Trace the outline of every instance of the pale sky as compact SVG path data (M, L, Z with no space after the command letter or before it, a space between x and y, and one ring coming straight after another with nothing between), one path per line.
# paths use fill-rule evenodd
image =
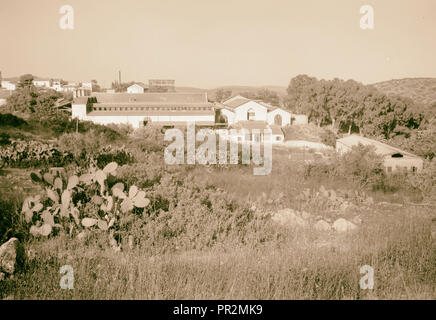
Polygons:
M106 86L118 78L118 70L122 71L123 81L147 81L154 78L176 79L176 86L190 86L209 88L225 85L274 85L287 86L291 78L299 74L306 74L326 79L341 78L370 83L404 77L436 77L436 0L193 0L0 0L0 69L4 77L18 76L25 73L74 81L89 81L93 79ZM360 5L371 4L374 9L374 30L360 30ZM74 8L74 30L63 30L59 27L60 7L67 4Z

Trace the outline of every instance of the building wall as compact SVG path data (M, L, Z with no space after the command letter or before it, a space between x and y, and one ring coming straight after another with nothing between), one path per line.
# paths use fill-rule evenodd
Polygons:
M253 120L260 121L267 121L267 109L263 106L253 101L250 101L240 106L235 109L235 122L242 121L246 121L248 112L252 110L255 114L255 116Z
M72 118L77 118L80 120L86 120L87 116L86 111L86 105L84 104L72 104Z
M393 172L400 171L406 169L411 172L415 167L415 171L419 171L423 169L423 160L419 158L409 157L397 158L393 158L390 156L388 156L384 158L383 163L386 168L388 172Z
M50 81L48 80L33 80L33 84L36 86L41 87L50 87Z
M2 81L1 84L2 84L2 88L8 90L16 90L16 86L15 84L8 81Z
M191 122L210 122L214 123L214 115L206 115L204 116L147 116L149 117L143 116L88 116L83 120L88 120L93 122L104 125L112 123L119 124L131 124L133 128L138 128L142 126L144 120L149 120L153 123L166 122L164 123L173 122L178 122L182 123Z
M72 104L72 118L77 118L80 120L91 121L95 123L104 125L112 123L119 124L125 123L126 124L131 124L134 128L138 128L142 125L144 120L151 120L152 123L167 122L208 122L215 123L215 118L214 114L197 116L188 115L182 116L183 115L173 116L106 116L90 116L86 114L86 105L82 104Z
M407 170L412 170L414 166L417 172L418 171L422 170L423 166L423 160L418 157L414 157L405 155L401 158L394 158L390 155L386 155L383 159L383 164L388 172L392 172L399 171L403 168L407 168ZM343 154L351 150L351 147L337 140L336 145L336 150L339 154Z
M291 118L291 114L288 112L279 108L276 109L272 111L267 114L267 121L269 125L274 125L275 123L275 119L276 115L280 115L282 120L281 124L278 125L283 126L285 126L290 124Z
M284 135L282 134L273 134L271 137L272 143L283 143L284 141Z

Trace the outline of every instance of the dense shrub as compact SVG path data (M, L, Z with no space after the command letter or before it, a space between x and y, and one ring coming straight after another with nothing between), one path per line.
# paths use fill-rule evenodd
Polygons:
M114 161L121 165L127 164L133 162L133 157L130 152L123 147L119 147L110 143L113 141L113 136L107 135L103 132L92 129L85 133L67 133L62 135L59 139L59 149L65 152L72 154L77 165L86 168L90 166L91 159L96 159L98 167L102 168L107 164Z
M305 177L314 176L343 177L357 184L361 188L368 186L383 185L383 181L386 177L383 165L382 157L376 154L374 150L371 146L366 146L361 145L352 147L352 150L340 156L335 156L331 159L327 161L322 161L311 163L306 166Z
M326 145L335 148L336 146L336 136L334 132L330 130L326 129L325 129L323 133L321 135L321 142Z
M360 145L358 146L353 146L350 152L345 153L339 158L338 169L341 175L350 177L362 187L367 186L371 186L378 183L386 177L385 170L384 170L382 157L376 154L373 147Z
M412 177L406 172L396 172L385 176L384 179L380 179L375 183L373 184L372 188L375 192L379 190L387 193L391 193L399 191L401 189L406 189L412 186L408 180Z
M165 146L169 143L164 141L164 129L157 127L151 126L148 126L138 129L134 132L130 141L130 145L133 147L131 148L140 152L154 152L163 153Z
M60 167L70 163L73 159L71 153L59 151L54 145L36 141L26 141L18 140L16 141L12 141L8 146L0 148L0 161L6 166L19 168L40 167L45 167L49 166Z
M11 143L11 142L9 134L5 133L1 132L3 133L0 133L0 146L10 145Z
M113 147L109 145L109 146L102 148L99 152L98 156L96 157L97 165L101 169L111 162L115 162L119 164L119 165L123 165L132 163L134 159L132 155L123 147Z
M9 113L3 114L4 113L0 113L0 127L10 126L13 127L21 127L27 125L27 122L23 119L15 116Z
M56 137L57 137L63 134L74 133L77 131L80 133L87 133L93 131L98 135L104 135L106 140L113 143L118 140L122 139L126 137L126 135L123 130L119 129L115 126L110 127L92 123L91 121L78 121L75 119L70 119L66 114L60 114L59 116L43 119L33 120L29 122L36 127L41 127L50 129Z
M268 231L269 224L266 217L261 217L253 214L251 210L243 206L237 205L224 190L208 185L199 184L190 176L185 177L165 175L151 188L145 189L146 195L150 200L150 204L147 208L146 215L136 221L132 226L131 232L135 234L138 242L143 246L150 248L150 252L159 252L179 250L202 249L225 244L239 245L244 244L255 246L264 241L271 238L272 234ZM264 232L258 232L261 228Z
M421 192L425 200L428 201L436 202L436 162L434 158L433 160L425 162L423 170L416 174L410 176L408 180L412 186Z
M9 195L7 199L3 194L0 194L0 243L3 243L12 237L16 237L21 240L24 240L28 235L28 231L25 225L24 220L18 212L20 206L17 199L15 199Z

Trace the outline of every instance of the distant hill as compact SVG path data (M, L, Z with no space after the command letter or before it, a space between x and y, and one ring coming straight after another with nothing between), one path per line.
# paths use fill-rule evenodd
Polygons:
M398 95L410 98L417 102L426 104L430 104L436 101L436 78L407 78L403 79L395 79L387 81L376 83L372 85L385 94L392 95Z
M176 92L207 92L210 99L214 99L216 93L218 89L231 90L233 95L240 94L246 92L255 93L260 90L265 88L269 90L274 91L282 98L286 95L286 86L246 86L231 85L227 86L218 87L213 89L204 89L192 87L176 87Z

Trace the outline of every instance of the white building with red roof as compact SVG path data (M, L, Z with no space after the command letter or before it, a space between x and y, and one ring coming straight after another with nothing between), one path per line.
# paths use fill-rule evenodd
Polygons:
M221 119L231 127L237 129L241 130L245 129L248 133L254 129L262 131L261 135L244 134L242 133L237 135L237 138L246 141L263 141L263 133L265 129L271 129L272 133L272 142L277 143L282 143L284 140L284 134L281 129L281 128L291 124L291 113L278 107L268 104L258 100L249 99L240 95L238 95L228 99L222 103L217 105Z

